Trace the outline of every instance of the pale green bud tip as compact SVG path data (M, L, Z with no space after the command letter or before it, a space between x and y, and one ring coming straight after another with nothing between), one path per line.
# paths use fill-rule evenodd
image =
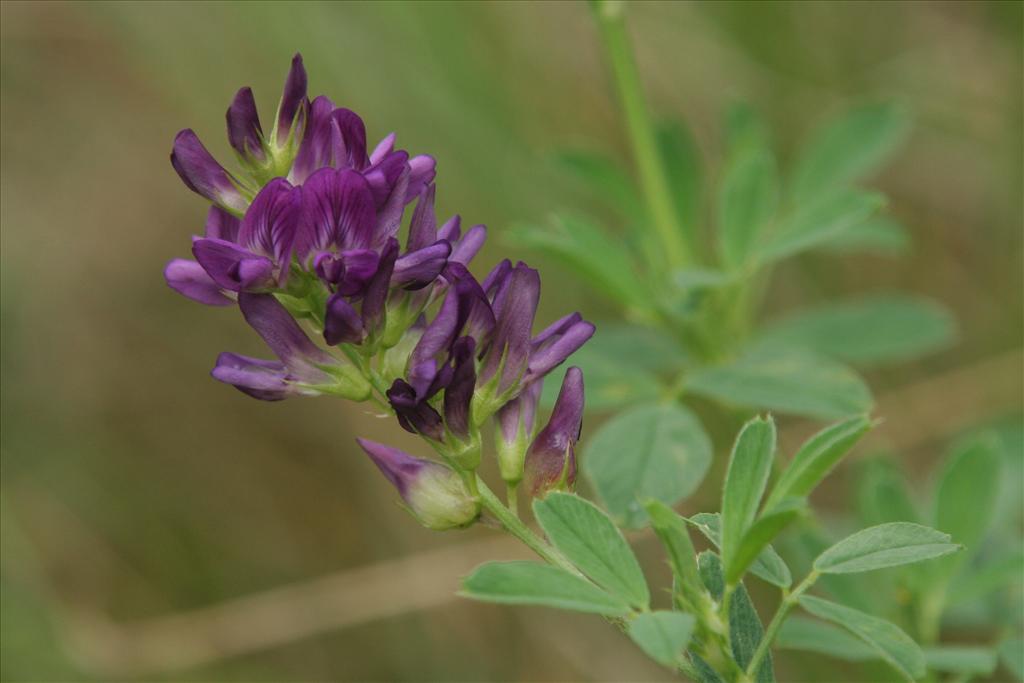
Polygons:
M363 439L357 439L360 445L379 469L398 490L408 508L425 527L435 530L443 530L465 527L476 521L480 511L479 501L468 489L462 478L454 471L444 464L414 457L400 450L381 444Z

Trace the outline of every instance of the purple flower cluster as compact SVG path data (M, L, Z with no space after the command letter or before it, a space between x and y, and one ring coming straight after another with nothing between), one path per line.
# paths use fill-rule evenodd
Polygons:
M551 421L534 439L534 419L543 378L593 335L594 327L577 313L562 318L536 335L532 331L540 293L540 276L526 265L503 261L480 283L466 268L487 238L484 225L463 232L458 214L439 226L434 209L435 159L394 149L393 133L368 152L365 126L359 116L321 96L309 101L302 57L295 55L270 134L264 134L250 88L239 89L227 112L228 138L242 169L233 175L218 163L190 129L176 135L170 162L189 188L211 202L203 237L192 238L193 260L174 259L164 269L168 286L189 298L215 307L235 304L278 359L264 360L223 352L212 376L260 400L278 400L289 396L334 394L355 400L386 399L402 427L429 440L448 464L420 460L376 443L359 442L400 491L411 509L431 528L464 525L467 505L450 497L481 462L480 428L492 416L499 422L498 450L504 479L514 486L524 477L532 494L572 484L583 403L582 375L577 368L567 372ZM415 202L403 248L398 242L406 207ZM300 322L316 332L339 356L311 341ZM444 510L459 510L450 520Z

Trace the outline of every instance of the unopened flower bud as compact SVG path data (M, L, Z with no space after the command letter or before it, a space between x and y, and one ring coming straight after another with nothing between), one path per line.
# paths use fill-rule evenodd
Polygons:
M498 426L496 433L496 448L501 476L509 485L516 485L522 479L526 450L533 436L536 411L544 382L540 380L528 385L519 396L500 409L497 414Z
M397 449L363 439L357 439L360 445L379 469L396 488L410 511L425 527L435 530L443 530L465 527L476 521L480 510L479 500L472 495L459 475L446 465L433 461L416 458Z
M528 450L524 465L524 483L531 496L542 496L548 491L554 489L571 489L575 483L576 463L574 448L581 431L584 402L583 372L577 367L570 367L566 373L549 422L536 437Z

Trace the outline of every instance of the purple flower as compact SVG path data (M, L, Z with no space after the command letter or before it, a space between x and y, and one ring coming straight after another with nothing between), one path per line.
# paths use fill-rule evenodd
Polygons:
M290 137L303 126L303 120L308 106L307 93L307 76L301 55L297 53L293 58L278 108L276 124L276 143L279 148L285 147Z
M369 396L370 386L365 379L319 348L308 338L285 308L272 295L244 293L239 295L239 306L246 320L277 356L277 361L262 360L230 353L221 354L211 374L215 379L232 385L251 396L264 400L278 400L294 395L316 395L331 393L362 401Z
M179 132L175 138L170 159L173 167L188 188L218 205L240 215L249 203L239 189L240 183L219 164L206 149L191 129L186 129Z
M496 432L497 455L502 478L511 485L515 485L522 479L526 449L534 437L536 413L543 386L543 379L529 385L514 399L505 404L497 413L498 428Z
M285 179L275 179L260 191L247 211L233 240L211 237L196 240L193 244L193 255L216 285L229 291L266 291L282 285L287 277L293 244L298 233L301 204L301 188L293 188ZM228 235L232 230L224 230Z
M577 468L574 447L580 436L584 404L584 390L582 373L578 367L570 367L566 373L550 419L531 444L525 458L523 482L531 496L543 496L547 490L565 488L570 489L574 486Z
M243 87L236 94L226 114L229 143L243 161L261 163L265 161L267 154L264 144L263 133L258 114L255 101L251 88Z
M426 527L435 530L443 530L466 527L476 521L479 514L479 501L472 496L460 476L444 464L411 456L397 449L364 439L356 439L359 444L386 478L393 484L414 516Z

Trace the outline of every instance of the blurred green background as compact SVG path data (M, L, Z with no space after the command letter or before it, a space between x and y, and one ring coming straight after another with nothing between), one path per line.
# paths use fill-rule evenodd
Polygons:
M176 131L192 126L217 157L229 160L222 115L236 88L251 84L268 120L293 52L303 52L312 90L360 112L373 140L397 130L401 147L438 158L438 213L489 224L492 236L475 269L479 274L499 259L531 257L502 235L504 226L588 201L550 160L554 150L579 146L629 158L586 3L115 3L5 2L0 6L2 159L2 669L3 680L538 680L669 680L622 637L589 617L475 604L453 598L459 576L479 561L523 554L487 529L441 535L422 530L397 507L392 491L354 446L355 434L409 445L393 425L349 404L323 399L265 405L213 381L206 375L219 350L264 353L235 310L195 306L164 287L160 269L170 257L188 255L190 234L201 232L205 203L182 186L167 160ZM892 211L913 232L914 246L903 259L810 257L784 269L769 299L776 311L859 292L898 288L933 296L955 311L962 335L957 347L936 357L869 376L887 422L879 438L902 449L909 469L925 478L954 430L1020 413L1022 321L1022 3L1013 2L631 3L630 22L652 107L659 115L686 118L713 175L721 114L730 101L748 100L772 122L784 161L808 129L847 104L876 96L902 99L915 111L914 135L877 183L892 199ZM615 315L551 262L533 258L545 274L544 320L576 307L595 321ZM845 469L821 504L842 505ZM657 552L641 539L640 548L657 574ZM714 435L717 450L728 447L727 430ZM783 658L780 681L797 676Z

